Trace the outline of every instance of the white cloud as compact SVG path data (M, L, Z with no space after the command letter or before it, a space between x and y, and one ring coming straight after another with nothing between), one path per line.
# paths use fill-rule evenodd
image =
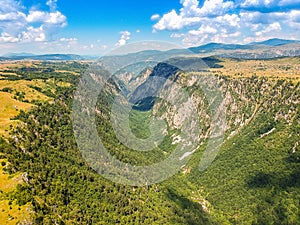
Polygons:
M258 9L263 7L264 8L281 7L299 6L300 2L300 0L245 0L245 1L241 3L241 7L244 8L256 8Z
M26 17L24 13L18 12L10 12L6 13L0 14L0 22L3 23L6 21L16 20L23 19Z
M280 31L282 29L280 23L278 22L274 22L276 23L273 23L269 25L264 29L255 33L256 36L259 36L272 32Z
M19 42L19 38L11 36L10 34L3 32L2 31L0 38L0 42L8 42L12 43Z
M59 41L63 43L64 44L65 44L70 47L73 46L77 45L78 41L78 39L76 38L60 38Z
M189 46L188 47L202 44L208 39L209 35L207 34L199 36L192 35L188 34L186 34L183 39L182 42L185 46Z
M119 40L115 45L116 46L121 46L125 45L130 38L131 34L129 31L122 31L120 32L121 36Z
M5 12L17 12L23 8L18 1L8 0L1 0L0 5L1 6L0 9L1 14Z
M238 42L236 38L240 36L241 34L242 33L238 31L233 33L227 33L226 30L224 30L222 31L211 38L211 41L219 43L225 43L229 41L232 43L236 43Z
M46 14L47 16L46 12L38 11L30 11L26 18L27 22L31 23L36 22L40 22L44 20L45 20Z
M181 20L182 22L182 18L179 14L178 16L175 10L172 10L172 11L164 15L163 16L159 21L159 22L154 25L153 28L156 30L177 30L182 28L183 26Z
M180 0L182 7L177 11L173 9L161 16L159 20L153 25L153 32L157 32L162 30L177 31L176 33L172 33L169 37L176 38L182 38L182 43L189 46L201 44L212 41L217 42L223 42L242 43L246 41L272 38L276 37L281 38L288 38L300 39L300 9L299 11L300 0L241 0L237 1L227 0L204 0L203 4L199 6L199 0Z
M32 41L37 42L41 42L46 40L46 35L43 26L41 26L37 28L35 28L31 26L30 26L16 36L10 34L5 32L2 32L0 36L0 42L12 43L21 42L19 41L26 42L30 42Z
M288 16L291 22L300 23L300 10L292 10L289 14Z
M153 27L156 30L177 30L194 25L199 24L208 17L217 16L225 14L228 10L232 9L234 5L233 1L213 0L205 1L202 7L199 9L199 0L181 0L180 2L183 6L180 10L179 14L173 9L168 13L164 14L160 19Z
M243 25L244 30L248 30L247 37L244 38L244 41L259 41L264 40L275 37L280 38L284 38L289 39L293 38L296 39L300 39L300 10L288 10L283 12L277 11L279 12L271 12L265 13L254 11L255 12L249 11L244 11L240 13L241 21Z
M280 6L287 6L296 5L294 4L300 1L298 0L293 1L289 0L245 0L245 1L241 3L241 7L246 9L249 8L258 8L256 9L263 8L270 8Z
M240 17L236 14L229 15L231 14L226 14L223 16L219 16L215 18L215 21L223 25L223 26L227 26L236 27L236 28L240 26Z
M175 10L172 10L172 11L166 14L159 20L157 24L155 24L153 28L156 30L178 30L183 28L187 26L191 26L191 25L199 23L201 19L198 17L183 17L182 15L178 15Z
M225 15L209 18L202 18L201 24L198 29L194 29L188 30L184 37L182 41L184 45L192 46L193 45L199 45L208 42L212 41L217 42L227 42L225 41L237 42L237 40L241 34L240 29L240 17L236 14L225 14Z
M157 20L161 17L160 16L159 14L155 14L151 16L151 20Z
M77 38L60 38L60 41L63 42L77 41Z
M266 32L277 31L281 30L281 26L279 22L276 22L271 24L263 31Z
M285 26L292 22L295 23L300 23L300 10L290 10L292 11L284 12L273 12L269 13L253 12L241 12L240 14L242 22L247 26L252 28L253 32L259 28L265 27L276 22L280 22L281 24L285 24ZM292 28L294 27L289 27Z
M1 33L0 38L0 42L38 42L47 41L48 37L50 36L52 31L58 28L66 26L67 22L66 16L60 12L56 10L57 6L56 5L57 0L50 0L46 3L49 7L49 11L42 11L31 8L28 13L25 7L21 5L20 1L14 0L1 0L0 5L0 29Z
M215 0L204 1L203 5L200 9L199 6L199 1L197 0L181 0L180 2L183 6L180 10L180 14L184 17L205 17L215 15L221 15L225 13L234 6L234 2L233 1Z
M169 36L172 38L181 38L185 36L185 34L181 33L173 33Z
M234 7L234 3L233 1L215 0L208 0L210 1L205 1L203 6L200 10L199 8L199 14L202 16L222 15Z
M214 28L210 26L206 25L201 25L201 27L197 30L190 30L188 33L192 35L200 35L209 34L213 34L217 33L217 29Z
M61 12L57 11L55 12L49 13L45 19L45 21L43 22L48 23L53 25L57 25L62 27L66 26L66 18Z
M43 26L37 27L39 28L35 28L31 26L27 28L27 30L22 32L20 36L22 41L26 42L30 42L32 41L39 42L46 41L46 35Z
M245 1L240 5L245 8L247 7L251 7L264 6L265 4L265 0L247 0Z
M66 17L58 11L54 12L50 12L50 13L42 11L30 11L28 16L26 18L27 22L30 23L38 22L51 24L54 25L64 27L66 24Z
M49 6L51 11L55 11L57 7L57 0L48 0L46 4L47 5Z
M281 6L287 6L296 5L294 6L298 5L299 7L300 1L300 0L282 0L280 1L279 1L278 5Z

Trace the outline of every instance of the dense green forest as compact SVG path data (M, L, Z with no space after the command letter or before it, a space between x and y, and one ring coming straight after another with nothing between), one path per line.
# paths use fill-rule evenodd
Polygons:
M188 224L192 225L209 224L280 224L295 225L300 224L300 154L299 142L300 123L299 85L286 80L275 80L255 77L236 79L224 77L219 77L220 82L230 95L233 103L229 108L227 118L229 128L218 156L209 168L202 172L198 169L205 144L196 151L187 165L173 177L161 183L149 186L135 187L117 184L105 179L91 169L82 157L73 134L71 115L73 95L80 77L71 73L55 73L55 69L83 73L87 65L76 63L46 63L33 71L24 68L17 71L18 76L3 78L7 79L39 79L44 80L53 79L57 82L68 82L69 86L54 86L52 91L33 86L32 88L50 97L52 101L34 101L35 106L28 112L21 111L14 119L22 121L19 125L11 130L9 139L1 138L0 143L1 156L8 159L9 163L5 168L8 173L24 172L28 173L28 179L5 197L21 205L31 202L34 212L33 224ZM117 139L107 117L112 99L99 96L97 107L102 111L97 116L98 133L107 147L118 159L135 164L150 164L166 156L162 153L172 151L172 131L158 147L152 152L139 153L126 149ZM140 113L134 110L131 115L131 129L142 138L148 135L147 128L149 112ZM240 127L239 119L245 124ZM233 110L233 105L239 106Z

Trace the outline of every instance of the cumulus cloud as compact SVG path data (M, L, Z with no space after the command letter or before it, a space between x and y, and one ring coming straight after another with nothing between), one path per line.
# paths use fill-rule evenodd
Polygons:
M227 34L227 30L236 33L240 25L240 17L236 14L230 14L230 12L234 7L234 1L218 0L206 0L200 8L199 0L181 0L182 7L177 14L175 8L162 16L159 20L153 27L154 31L168 30L172 31L177 30L182 30L187 29L188 31L182 36L184 40L182 40L185 45L195 45L200 44L211 38L219 32L221 28L226 29ZM170 36L174 38L179 38L175 34Z
M288 15L289 18L291 22L300 23L300 10L292 10Z
M122 31L120 32L121 36L119 40L115 45L116 46L121 46L125 45L130 38L131 34L129 31Z
M215 0L204 1L203 5L200 9L199 5L199 1L197 0L181 0L180 2L183 6L180 10L180 14L184 17L201 17L214 16L221 15L225 13L234 6L234 2L233 1Z
M271 6L269 5L274 4L275 1L273 0L244 0L246 1L242 2L241 7L247 8L248 7L262 7Z
M294 23L300 23L300 10L291 10L287 12L272 12L268 13L254 12L241 12L240 15L242 21L245 25L253 28L253 30L257 30L257 29L262 27L263 26L268 26L273 23L277 22L281 24L284 24L287 29L289 24L289 23L293 22ZM294 28L291 25L290 28Z
M0 42L7 42L14 43L22 41L25 42L35 41L36 42L41 42L46 41L46 34L43 26L42 26L35 28L31 26L27 27L27 28L17 35L12 35L8 33L4 32L1 33L0 38Z
M0 38L0 42L8 42L12 43L19 42L19 38L11 36L11 35L5 32L2 32Z
M237 1L227 0L205 0L201 6L198 0L179 0L182 6L178 11L173 9L161 16L157 22L153 26L154 32L165 30L178 32L169 35L173 38L182 38L183 45L197 45L212 41L217 42L224 42L241 43L250 40L266 39L275 37L282 38L296 38L300 39L300 0L241 0Z
M57 0L48 0L46 4L49 6L49 11L43 11L32 8L27 13L27 9L18 1L14 0L2 0L0 3L0 42L39 42L46 41L52 31L59 28L66 26L67 22L67 17L57 10L57 5L56 7Z
M225 14L228 10L232 9L234 5L233 1L213 0L205 1L202 7L200 9L198 0L181 0L182 7L179 14L174 9L167 13L162 16L159 21L155 24L153 28L157 30L177 30L197 24L201 23L203 18L209 18L207 17L217 16Z
M269 25L264 29L255 33L257 35L255 36L260 36L267 33L279 31L282 29L280 24L279 22L275 22Z
M241 2L240 6L243 8L247 9L248 8L255 8L258 10L270 9L272 12L272 10L276 11L277 10L281 10L277 7L297 7L297 5L299 9L300 0L246 0L242 2Z
M160 19L158 23L154 25L154 29L157 30L178 30L183 28L200 22L200 18L196 17L184 17L180 14L178 15L175 10L172 10L172 11L166 14Z
M39 42L46 41L46 34L43 26L41 26L37 28L35 28L31 26L29 26L26 30L21 33L21 35L19 35L20 39L20 40L27 41L32 41Z
M214 28L210 26L204 25L203 25L197 30L191 30L188 32L189 34L197 36L198 35L210 34L214 34L217 33L217 29Z
M51 13L40 11L30 11L26 18L27 22L30 23L38 22L42 23L51 24L57 26L64 27L66 24L66 18L62 13L58 11L54 12L49 12Z

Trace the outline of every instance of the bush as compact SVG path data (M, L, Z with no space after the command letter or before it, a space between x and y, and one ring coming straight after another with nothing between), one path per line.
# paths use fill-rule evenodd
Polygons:
M0 91L5 92L12 93L13 91L13 89L9 87L5 87Z

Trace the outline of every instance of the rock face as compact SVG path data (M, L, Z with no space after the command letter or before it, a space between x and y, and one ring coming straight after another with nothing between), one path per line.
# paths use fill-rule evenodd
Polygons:
M299 84L294 84L289 81L275 80L255 77L234 79L229 79L225 77L215 76L204 71L184 71L177 67L183 67L180 63L176 68L174 61L171 65L167 63L159 63L153 69L147 68L134 78L129 75L130 78L127 84L130 90L130 82L134 83L135 89L127 95L128 98L136 110L145 111L153 110L153 113L159 116L166 121L168 125L176 129L181 129L192 109L196 109L200 125L199 134L200 140L204 140L213 133L218 136L217 128L220 132L225 132L227 139L238 133L241 129L252 121L258 113L270 113L272 118L275 122L280 120L286 123L292 123L294 118L298 112L300 95L299 88ZM178 88L183 89L188 96L188 99L183 99L178 92ZM220 113L226 115L226 122L220 120ZM212 127L213 115L215 115L215 120L216 128ZM218 90L221 96L218 96L211 90ZM274 127L270 127L271 128L260 135L270 132ZM170 99L178 101L173 105ZM163 97L164 99L159 98L159 92ZM195 129L191 127L188 129Z
M149 76L146 81L136 88L128 100L133 104L137 106L133 107L138 110L146 111L152 109L155 103L155 100L158 96L158 94L171 76L175 76L173 79L174 82L176 79L176 74L179 70L177 67L170 65L166 63L159 63L153 70L151 74Z

